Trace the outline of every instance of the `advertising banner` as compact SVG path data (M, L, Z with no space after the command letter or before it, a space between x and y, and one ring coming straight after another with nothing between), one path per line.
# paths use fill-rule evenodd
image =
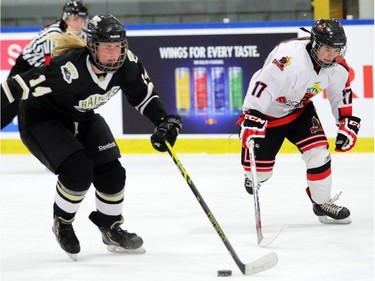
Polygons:
M269 52L281 41L307 35L298 28L303 26L309 29L311 23L285 22L278 24L266 23L254 23L211 24L197 24L190 28L183 25L142 25L126 27L130 49L136 54L145 67L168 113L181 115L184 121L184 126L180 138L192 138L204 135L204 138L218 137L227 138L239 131L235 123L239 116L243 98L246 93L248 84L253 73L260 68ZM373 72L374 28L373 21L344 21L345 30L348 40L348 48L346 59L350 67L349 79L353 90L353 114L362 118L360 137L374 137L374 112L373 97L374 93ZM148 119L144 118L129 105L122 95L116 95L104 106L96 111L104 116L116 138L148 138L154 127ZM38 28L23 28L6 31L2 28L0 77L2 81L7 78L10 69L23 48L37 33ZM328 137L336 137L337 129L326 94L322 93L313 99L326 133ZM17 122L16 117L11 124L2 130L1 138L19 138Z
M238 129L235 124L241 113L242 103L251 75L261 67L269 52L281 41L297 37L297 33L270 33L268 34L233 34L165 36L142 36L129 38L129 47L142 61L159 95L166 107L167 112L171 114L178 114L183 117L184 125L183 131L187 134L209 134L234 133ZM133 110L129 109L127 103L123 102L124 117L123 122L123 133L150 133L149 121L145 124L138 122L139 118Z

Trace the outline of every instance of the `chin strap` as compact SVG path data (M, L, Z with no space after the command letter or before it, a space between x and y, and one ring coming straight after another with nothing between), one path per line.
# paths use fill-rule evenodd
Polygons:
M300 31L301 30L310 34L312 33L304 27L300 27Z

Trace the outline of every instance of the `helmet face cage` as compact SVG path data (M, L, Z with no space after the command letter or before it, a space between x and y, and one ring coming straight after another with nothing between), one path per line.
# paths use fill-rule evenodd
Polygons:
M320 19L315 22L312 27L311 32L311 36L312 48L310 52L315 62L323 68L326 68L336 66L344 57L346 53L347 45L347 39L343 28L340 22L336 19L330 20L326 20ZM318 59L317 55L317 51L324 45L329 47L334 48L339 50L338 54L332 62L328 64L324 63Z
M128 49L128 45L126 36L126 32L118 20L114 16L111 15L107 16L94 16L88 24L88 27L86 31L87 37L87 45L92 59L98 69L105 72L114 72L122 66L126 59ZM104 63L99 60L98 55L98 47L101 42L111 43L116 42L121 43L121 52L119 57L117 61L113 63Z
M64 4L62 18L64 20L71 16L75 16L84 18L86 21L88 18L88 10L86 6L83 1L77 0L69 0Z

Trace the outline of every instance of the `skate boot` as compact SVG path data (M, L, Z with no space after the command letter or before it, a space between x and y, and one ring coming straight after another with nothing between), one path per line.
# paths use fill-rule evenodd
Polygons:
M80 244L75 234L72 224L74 218L70 220L64 220L63 218L55 216L53 225L52 230L56 237L56 239L60 246L68 255L71 258L75 261L77 261L77 255L80 251Z
M246 176L245 177L244 186L246 190L249 194L253 195L254 191L253 188L253 184L251 180ZM258 191L261 186L261 183L266 182L264 181L260 181L262 182L258 182L257 189Z
M245 176L244 186L246 190L249 194L253 195L253 185L251 181Z
M103 243L107 245L107 250L111 252L118 253L125 253L140 254L145 252L145 249L141 246L143 245L143 241L141 237L134 233L130 233L127 231L122 229L120 226L124 221L121 216L121 220L114 223L109 227L104 227L100 226L98 221L96 212L92 212L89 217L92 222L98 227L102 235L102 239Z
M338 200L342 192L336 195L331 199L327 202L323 204L318 204L313 201L311 197L310 189L306 187L306 191L313 205L313 210L314 214L318 216L320 222L327 224L350 224L352 221L350 217L350 211L345 207L336 205L332 203Z

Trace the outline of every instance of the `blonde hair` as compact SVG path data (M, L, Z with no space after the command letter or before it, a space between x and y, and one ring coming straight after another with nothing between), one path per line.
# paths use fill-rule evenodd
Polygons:
M53 50L52 51L52 56L57 56L64 53L68 52L71 49L79 48L83 48L86 47L86 40L83 39L74 33L74 32L67 30L65 33L61 34L55 34L50 36L49 39L50 39L54 42L55 46Z

